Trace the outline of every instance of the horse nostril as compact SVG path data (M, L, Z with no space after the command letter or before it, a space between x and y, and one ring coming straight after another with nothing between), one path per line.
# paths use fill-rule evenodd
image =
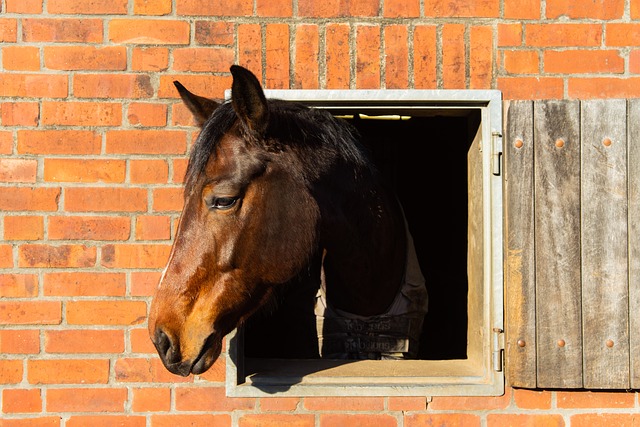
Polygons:
M172 342L171 338L161 329L159 329L156 331L154 344L162 360L167 364L172 364L180 361L180 358L178 346Z

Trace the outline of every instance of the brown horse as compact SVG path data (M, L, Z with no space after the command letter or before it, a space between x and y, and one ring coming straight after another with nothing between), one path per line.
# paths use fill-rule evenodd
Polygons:
M233 81L230 102L220 102L195 95L176 82L180 95L202 129L190 155L185 184L184 205L170 257L154 297L149 316L149 334L166 368L179 375L199 374L207 370L219 356L224 336L274 301L282 302L281 294L314 277L316 286L320 284L322 296L316 297L314 288L307 305L322 319L329 312L340 321L346 318L347 329L333 335L349 338L343 349L319 351L323 357L371 357L371 353L393 353L402 357L415 355L415 349L355 340L349 330L369 329L368 335L387 329L390 324L403 322L406 336L392 339L415 345L426 309L426 289L408 259L413 250L401 207L370 161L367 151L358 141L357 133L351 125L325 111L290 102L266 98L258 80L250 71L238 66L231 66ZM403 306L403 315L410 314L413 320L396 322L389 309L394 306ZM409 276L418 277L410 288L403 285ZM325 336L330 337L332 332L325 328Z

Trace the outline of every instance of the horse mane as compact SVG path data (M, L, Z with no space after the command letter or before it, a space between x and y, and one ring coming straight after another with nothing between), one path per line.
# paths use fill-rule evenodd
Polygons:
M277 151L294 150L300 153L301 158L309 157L312 161L301 163L305 176L309 179L317 178L322 172L335 165L336 160L350 167L356 179L363 178L367 179L377 173L366 147L359 143L360 136L356 128L344 120L335 117L325 110L311 108L298 103L273 99L269 99L269 124L264 137L264 148L269 151ZM198 178L203 171L218 142L232 127L238 118L229 100L217 108L206 122L191 151L186 173L185 186L185 197L193 190Z

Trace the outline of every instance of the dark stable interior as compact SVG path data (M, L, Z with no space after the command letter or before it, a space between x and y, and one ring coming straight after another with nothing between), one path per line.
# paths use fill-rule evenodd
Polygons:
M480 113L475 109L456 114L417 116L404 120L348 119L359 131L383 174L393 183L404 209L429 294L429 311L425 319L420 345L419 360L467 359L467 194L467 153L480 124ZM318 284L311 276L291 287L278 303L254 315L244 326L244 356L250 358L314 359L318 357L313 300Z

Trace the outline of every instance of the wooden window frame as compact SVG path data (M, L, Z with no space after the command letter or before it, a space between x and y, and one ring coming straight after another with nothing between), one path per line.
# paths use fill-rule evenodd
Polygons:
M469 321L467 358L458 360L350 361L315 360L281 360L263 359L255 361L260 367L259 374L245 375L245 360L242 354L242 333L235 329L226 339L226 393L232 397L309 396L438 396L443 395L496 396L504 394L503 353L503 300L502 171L501 163L502 141L502 96L499 90L264 90L267 97L301 102L313 107L344 113L356 108L358 112L369 111L373 114L391 114L404 111L452 112L456 110L479 110L481 119L478 135L478 158L482 168L480 204L483 218L479 227L483 237L480 258L480 279L477 285L470 285L468 311Z

